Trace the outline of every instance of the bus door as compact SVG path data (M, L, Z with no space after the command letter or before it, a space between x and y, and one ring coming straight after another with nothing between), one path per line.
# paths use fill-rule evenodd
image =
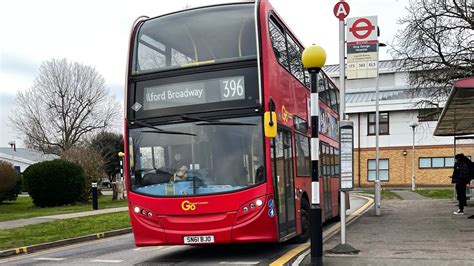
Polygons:
M276 194L275 198L277 201L278 211L279 233L280 239L284 239L288 236L296 232L295 204L294 189L293 166L293 158L291 131L278 127L277 137L272 140L272 147L271 151L272 163L272 171Z

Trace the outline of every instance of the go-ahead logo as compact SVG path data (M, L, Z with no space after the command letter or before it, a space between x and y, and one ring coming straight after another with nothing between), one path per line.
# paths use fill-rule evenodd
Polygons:
M208 202L191 202L188 200L184 200L181 204L181 208L185 211L192 211L196 210L198 204L199 205L208 204Z

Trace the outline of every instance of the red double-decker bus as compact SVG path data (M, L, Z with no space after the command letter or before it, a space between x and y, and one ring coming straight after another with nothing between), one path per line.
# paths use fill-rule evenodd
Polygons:
M254 3L237 3L196 8L152 18L141 18L135 23L131 34L125 100L125 171L131 221L137 246L251 242L281 242L293 238L298 241L306 241L309 235L309 218L311 191L310 167L309 76L302 66L301 57L303 47L267 1L258 1ZM319 79L320 101L320 143L321 202L324 220L337 216L339 210L338 197L338 89L322 72Z

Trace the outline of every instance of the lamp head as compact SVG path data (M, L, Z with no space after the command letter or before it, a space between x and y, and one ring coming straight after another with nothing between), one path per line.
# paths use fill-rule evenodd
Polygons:
M417 127L419 124L418 122L414 121L410 123L409 126L413 128L413 129Z
M123 152L119 152L118 155L120 157L124 157L124 153Z
M305 68L309 70L312 69L320 69L324 66L326 59L326 55L325 51L322 47L312 44L314 45L308 46L310 47L305 48L302 54L302 62Z

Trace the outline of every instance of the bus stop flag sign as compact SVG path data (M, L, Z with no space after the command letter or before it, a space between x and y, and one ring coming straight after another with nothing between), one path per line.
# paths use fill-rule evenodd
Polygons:
M347 18L347 79L374 78L377 76L378 55L377 48L378 43L377 36L377 16L370 16L366 17Z
M334 15L341 21L343 21L348 15L350 11L350 7L348 3L343 1L339 1L341 2L336 3L333 10Z

